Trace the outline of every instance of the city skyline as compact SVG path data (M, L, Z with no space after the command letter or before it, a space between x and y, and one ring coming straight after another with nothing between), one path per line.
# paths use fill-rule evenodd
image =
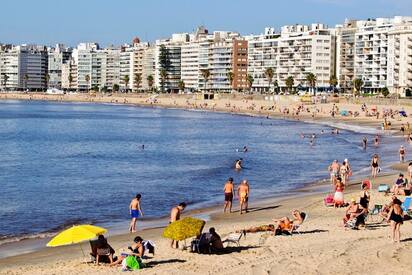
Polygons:
M245 0L229 0L225 1L207 0L207 4L196 1L184 0L172 1L160 0L144 3L137 3L131 0L124 0L118 3L107 0L92 0L85 2L74 0L69 4L50 0L43 0L41 6L37 3L25 0L16 3L11 1L2 3L2 8L5 12L0 19L0 43L21 44L34 44L53 45L59 42L73 47L83 41L93 41L105 46L112 44L118 45L131 42L132 38L137 36L143 41L151 41L168 37L173 33L192 32L198 25L204 25L211 30L224 30L237 31L244 35L262 33L264 28L270 26L279 29L281 25L304 24L315 22L325 23L332 27L343 22L346 18L353 19L362 19L412 14L412 7L407 0L349 0L344 2L337 0L294 0L277 3L267 0L254 1L252 6ZM44 16L39 16L43 11L47 11Z

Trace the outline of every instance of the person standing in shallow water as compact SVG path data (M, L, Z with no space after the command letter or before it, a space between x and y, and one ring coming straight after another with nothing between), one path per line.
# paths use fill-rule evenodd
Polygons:
M368 140L366 136L364 136L362 140L362 145L364 150L366 150L367 146L367 144Z
M228 207L229 209L229 213L233 212L232 211L232 206L234 194L234 189L233 178L230 177L224 186L224 196L225 200L224 207L224 214L226 211Z
M140 203L141 195L142 194L136 194L135 198L133 198L130 204L129 209L130 207L131 222L129 227L129 231L134 232L136 232L136 224L137 220L140 216L143 217L144 215L141 209Z

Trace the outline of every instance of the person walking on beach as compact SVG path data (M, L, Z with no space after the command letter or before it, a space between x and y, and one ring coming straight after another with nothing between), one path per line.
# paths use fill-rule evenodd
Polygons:
M402 164L405 160L405 149L403 145L402 144L399 150L399 153L400 161Z
M185 202L181 202L180 204L172 208L170 215L170 222L168 223L172 223L176 221L180 220L180 216L183 211L186 207L187 206ZM178 241L172 240L171 243L171 247L173 248L178 248ZM174 246L175 244L175 247Z
M247 214L248 210L248 205L249 189L249 185L247 180L243 180L239 186L237 191L239 198L240 210L240 214L243 214L243 211L244 209Z
M338 176L339 168L340 170L339 164L337 160L334 160L330 166L329 167L330 177L331 183L334 187L336 178Z
M143 217L144 215L141 209L140 203L141 195L142 194L136 194L135 198L133 198L130 204L129 209L130 209L131 221L129 228L129 231L134 232L136 232L136 225L137 219L141 216Z
M366 150L367 146L367 144L368 140L366 136L364 136L362 140L363 151L364 150Z
M402 203L400 200L395 197L393 200L393 203L388 214L388 216L387 221L390 222L393 242L400 242L400 228L401 224L403 224L404 215L403 211L401 207Z
M379 167L379 156L376 154L374 154L371 161L371 175L373 178L377 178L376 177L378 173Z
M224 213L225 213L227 208L229 208L229 213L233 212L232 211L232 206L234 194L234 188L233 179L234 178L230 177L224 186L224 196L225 200L224 207Z

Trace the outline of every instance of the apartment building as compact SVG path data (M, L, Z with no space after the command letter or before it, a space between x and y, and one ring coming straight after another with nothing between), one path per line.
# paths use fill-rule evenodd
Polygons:
M19 46L3 46L0 50L0 73L1 77L0 86L3 89L13 89L36 90L40 91L47 88L47 79L48 65L47 50L45 46L29 45L23 45Z
M150 76L154 78L155 72L155 66L154 47L147 43L140 43L140 39L138 43L134 43L133 50L131 57L131 84L132 90L136 92L142 90L147 90L151 88L148 82L148 77Z
M363 83L362 91L369 92L378 92L387 87L393 92L401 93L410 86L412 78L409 78L408 71L412 63L408 57L410 52L412 17L404 17L398 16L393 18L380 18L364 20L348 20L342 25L337 25L337 70L339 77L339 86L343 89L348 91L352 89L352 84L355 79L362 79Z
M120 73L121 67L121 50L117 48L110 47L103 50L104 54L104 58L102 66L103 74L102 72L103 77L101 87L105 87L110 90L113 89L114 84L120 86L121 80L121 71Z
M77 80L77 65L74 60L74 59L70 58L67 62L62 64L61 82L62 88L62 89L67 90L77 90L78 86L77 85L78 81Z
M125 45L120 48L120 66L119 64L120 71L120 88L126 90L131 90L133 85L132 78L132 66L133 52L133 47L132 47L128 45Z
M173 34L170 39L161 40L157 40L155 44L155 48L154 52L155 56L155 73L154 77L155 81L155 86L167 92L179 92L179 82L181 79L181 48L183 43L189 41L189 34L185 33L181 34ZM166 74L162 75L162 70Z
M248 42L243 39L235 38L233 41L232 64L232 69L233 77L231 85L233 90L243 90L247 89L249 85L247 81L248 75L248 69L247 71L248 63Z
M58 44L52 48L48 48L48 87L51 88L62 89L62 68L63 64L67 63L71 57L71 48L66 48L63 44Z
M277 81L280 87L285 88L286 86L285 80L289 77L293 77L295 86L298 87L307 87L306 77L308 73L313 73L317 79L317 87L324 89L329 88L329 81L331 76L335 74L335 49L336 39L334 29L329 29L325 24L313 24L311 25L295 25L283 26L280 32L276 33L274 28L266 28L264 34L245 37L248 41L248 72L254 79L252 87L252 91L265 92L269 91L269 81L265 74L267 68L272 68L274 73L273 82Z

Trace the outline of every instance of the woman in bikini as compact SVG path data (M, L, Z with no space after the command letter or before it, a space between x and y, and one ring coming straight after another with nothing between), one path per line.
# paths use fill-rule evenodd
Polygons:
M398 199L396 197L393 201L393 205L390 210L388 214L388 222L390 222L392 235L393 242L400 242L400 227L403 222L404 215L403 211L401 207L402 202Z
M374 178L376 178L378 172L379 166L379 157L376 153L374 156L373 154L373 157L371 161L371 176Z

